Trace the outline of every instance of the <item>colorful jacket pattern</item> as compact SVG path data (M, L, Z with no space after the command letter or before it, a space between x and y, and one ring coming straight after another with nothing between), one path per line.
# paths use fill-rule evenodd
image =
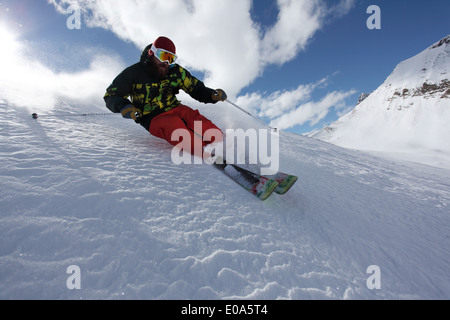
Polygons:
M169 68L168 75L163 79L159 79L150 73L146 65L142 61L127 68L118 75L107 89L104 99L106 103L107 108L113 112L118 113L125 106L131 104L142 111L144 116L144 120L141 124L148 129L150 125L151 119L160 114L170 110L182 104L176 97L181 89L198 101L205 103L216 103L212 98L214 90L205 86L202 82L193 76L185 69L179 65L175 64Z

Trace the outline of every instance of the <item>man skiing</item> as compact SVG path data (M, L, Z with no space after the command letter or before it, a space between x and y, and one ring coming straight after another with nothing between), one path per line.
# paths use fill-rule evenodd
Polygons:
M185 129L190 135L190 145L184 146L193 154L205 158L210 155L203 151L208 144L221 142L223 138L221 130L207 118L200 114L198 110L194 110L178 101L176 97L180 89L184 91L198 101L205 103L216 103L227 99L226 93L220 89L215 90L207 87L199 80L190 74L186 69L175 63L177 58L175 45L169 38L161 36L144 49L139 62L127 68L116 77L108 88L104 98L107 108L113 112L122 114L124 118L132 119L141 125L154 136L164 139L174 146L179 145L179 141L172 140L172 135L176 129ZM206 138L205 133L211 129L215 129L216 134ZM202 146L202 150L196 150L193 146ZM200 128L202 132L196 132L193 130ZM201 121L201 126L197 124Z

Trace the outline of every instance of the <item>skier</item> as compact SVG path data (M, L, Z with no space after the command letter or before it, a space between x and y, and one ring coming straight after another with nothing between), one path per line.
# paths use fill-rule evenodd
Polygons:
M144 49L139 62L127 68L116 77L108 88L104 98L107 108L115 113L121 113L124 118L132 119L141 125L154 136L164 139L174 146L179 145L180 141L172 140L172 135L176 129L184 129L190 134L190 145L182 145L193 154L205 158L212 156L203 150L211 143L220 143L223 139L223 135L220 129L208 119L195 110L181 103L176 97L180 89L184 91L198 101L205 103L216 103L227 99L226 93L221 89L215 90L207 87L199 80L190 74L186 69L175 63L177 58L175 45L169 38L161 36ZM216 134L206 138L205 132L213 128ZM194 150L196 145L202 146L202 150ZM201 127L201 133L193 130ZM197 121L202 122L200 127Z

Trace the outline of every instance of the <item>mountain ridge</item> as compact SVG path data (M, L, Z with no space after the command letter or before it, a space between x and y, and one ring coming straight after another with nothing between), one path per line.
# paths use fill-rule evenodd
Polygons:
M445 137L450 136L450 131L447 124L450 117L450 83L449 79L450 67L450 34L418 54L399 63L393 71L379 87L364 99L360 98L355 108L330 125L309 136L347 148L369 151L376 151L392 153L399 155L399 151L409 153L433 153L450 157L450 144ZM434 162L425 161L421 163L436 165L445 161L441 160Z

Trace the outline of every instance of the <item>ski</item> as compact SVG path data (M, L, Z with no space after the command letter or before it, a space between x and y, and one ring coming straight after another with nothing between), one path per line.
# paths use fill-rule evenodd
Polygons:
M297 182L298 178L297 176L291 175L284 173L279 172L275 175L269 176L266 177L270 179L277 181L279 184L274 191L276 193L282 195L288 192L293 185Z
M254 173L238 166L224 163L220 164L214 163L214 166L222 171L245 189L255 196L261 200L265 200L275 191L279 184L277 181L268 178Z

